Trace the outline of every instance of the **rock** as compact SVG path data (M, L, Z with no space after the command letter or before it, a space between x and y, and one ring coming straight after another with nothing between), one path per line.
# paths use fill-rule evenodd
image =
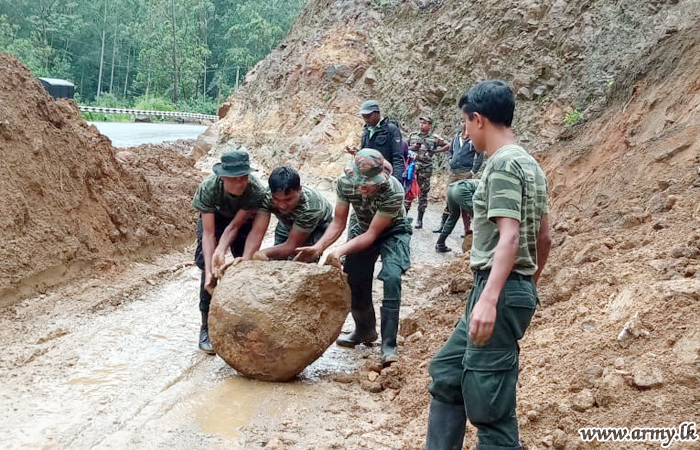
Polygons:
M546 92L547 91L547 87L545 86L539 86L533 90L533 96L536 98L542 97Z
M539 417L538 413L534 410L530 410L528 411L527 411L526 415L529 421L532 422L536 421Z
M567 441L566 433L562 430L558 429L554 431L552 444L554 448L558 450L562 450L565 448Z
M261 262L257 261L245 261L229 269L221 279L213 294L209 317L210 338L216 353L237 371L248 377L269 381L285 381L291 379L319 357L338 337L350 307L350 290L344 274L335 267L286 261Z
M451 279L449 283L449 290L451 294L467 292L471 287L473 281L471 278L464 276L458 276Z
M614 362L614 367L619 370L623 369L625 367L625 363L624 358L620 357L618 358L616 358Z
M574 256L574 263L578 265L579 264L598 261L602 259L606 256L609 251L607 247L603 245L599 242L590 242L579 252Z
M653 223L652 228L657 231L668 227L667 226L665 223L658 221Z
M337 373L332 376L332 380L339 383L346 384L350 384L354 381L355 377L351 374L340 372L342 373Z
M631 320L627 322L617 337L619 345L623 348L627 348L631 343L636 338L649 336L649 332L643 325L639 317L639 313L635 313Z
M620 396L623 395L623 391L625 388L625 382L619 375L611 373L606 375L601 379L597 390L594 395L596 404L600 407L612 406Z
M372 68L368 68L365 73L364 76L364 80L365 84L372 85L376 82L376 77L373 69Z
M397 390L401 388L403 384L403 371L402 367L399 363L395 363L382 370L379 378L381 384L384 389L393 389Z
M409 317L403 318L400 322L399 333L406 337L411 335L415 333L419 330L417 321L414 318Z
M517 91L516 98L523 100L532 100L533 96L532 93L529 88L525 87L522 87Z
M380 375L376 372L372 371L373 372L369 372L367 378L370 380L368 381L374 382L379 376Z
M682 246L674 248L671 252L671 257L676 258L685 258L696 259L700 258L700 250L696 247Z
M572 399L571 409L578 412L584 412L589 409L595 406L596 400L594 395L592 391L588 389L585 389L575 395Z
M407 338L407 342L414 342L418 341L423 338L423 333L420 331L418 331L414 333Z
M382 392L384 388L383 387L378 377L373 381L369 380L368 376L361 376L360 381L360 387L364 390L373 393L377 393Z
M595 365L590 367L586 370L586 375L589 380L595 380L603 376L604 372L604 368L599 365Z
M638 389L643 390L649 389L661 386L663 383L663 378L660 372L655 369L643 368L636 372L633 377L632 382L632 386Z
M547 447L552 447L553 445L554 439L553 435L547 435L539 441Z

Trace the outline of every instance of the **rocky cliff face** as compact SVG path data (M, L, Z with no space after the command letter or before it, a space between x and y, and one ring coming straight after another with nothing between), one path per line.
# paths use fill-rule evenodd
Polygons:
M380 100L385 114L399 119L405 132L414 131L419 114L434 115L438 133L450 135L460 115L455 105L463 90L476 81L497 77L513 83L519 102L515 126L524 144L535 152L571 134L564 117L590 119L599 116L608 97L619 90L617 77L663 37L685 27L697 15L696 2L668 0L641 2L631 0L566 2L562 0L385 1L311 0L283 43L249 73L243 85L224 105L225 120L217 126L225 140L231 139L252 149L261 162L270 164L287 162L306 167L320 175L337 176L345 144L358 143L362 123L356 112L361 102L369 96Z

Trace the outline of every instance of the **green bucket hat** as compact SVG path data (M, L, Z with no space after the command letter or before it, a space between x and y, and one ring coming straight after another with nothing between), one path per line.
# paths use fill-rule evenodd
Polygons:
M345 171L346 175L356 184L363 185L378 185L386 183L389 179L391 175L391 165L387 162L379 151L369 148L365 148L357 152L354 160L346 166Z
M251 169L248 152L237 150L224 153L221 157L221 162L214 165L213 168L213 172L220 177L239 177L248 175L257 169Z

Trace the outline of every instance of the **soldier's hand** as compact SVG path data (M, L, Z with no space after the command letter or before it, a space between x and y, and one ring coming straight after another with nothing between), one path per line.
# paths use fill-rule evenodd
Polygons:
M223 267L225 263L225 251L221 251L217 248L212 255L212 273L215 278L219 278Z
M484 346L492 336L495 321L497 314L497 305L498 297L494 299L489 298L482 293L482 295L475 305L471 312L469 320L469 339L477 346Z
M354 156L359 150L357 146L353 145L354 146L346 146L345 149L346 152Z
M303 262L310 262L317 261L321 256L324 250L314 245L315 246L304 247L300 247L295 250L297 253L293 260Z
M333 252L332 252L327 255L327 256L324 262L324 265L329 265L335 267L339 269L342 269L342 265L341 265L339 257Z
M258 251L253 254L251 259L253 260L260 261L269 261L269 259L265 253L261 251Z
M206 273L205 276L205 281L204 288L211 296L213 293L213 291L217 283L217 279L214 277L212 273Z

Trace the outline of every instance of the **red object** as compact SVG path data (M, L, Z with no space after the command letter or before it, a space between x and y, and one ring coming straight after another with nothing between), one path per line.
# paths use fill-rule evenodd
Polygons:
M414 177L412 181L411 186L408 192L406 192L406 199L410 201L414 200L416 198L420 195L420 189L419 185L417 181L417 177Z

